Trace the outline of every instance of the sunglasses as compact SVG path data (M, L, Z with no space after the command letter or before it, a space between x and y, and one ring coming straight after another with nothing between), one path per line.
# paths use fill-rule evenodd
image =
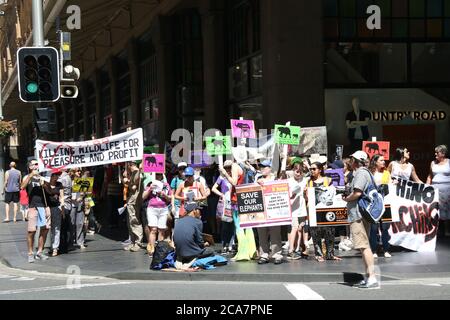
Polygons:
M310 168L310 171L314 171L318 170L318 168Z

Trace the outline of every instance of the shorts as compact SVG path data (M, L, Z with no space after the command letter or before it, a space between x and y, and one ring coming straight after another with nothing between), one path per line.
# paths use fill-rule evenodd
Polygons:
M370 223L363 219L352 222L350 225L350 231L352 238L354 249L366 249L370 248L369 238L368 236L370 233Z
M159 229L167 229L167 220L169 212L169 211L168 207L159 208L149 207L147 209L147 214L148 226L153 228L157 227Z
M14 203L19 203L20 198L19 193L20 192L5 192L5 198L4 202L9 204L9 203L13 202Z
M46 229L50 229L51 225L51 214L49 209L47 208L43 208L42 212L40 212L35 208L29 208L28 213L28 232L35 232L38 228L45 227Z
M292 228L298 228L299 226L299 217L292 217Z

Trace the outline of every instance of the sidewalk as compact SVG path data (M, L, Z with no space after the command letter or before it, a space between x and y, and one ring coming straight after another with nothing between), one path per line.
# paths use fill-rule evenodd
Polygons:
M273 264L259 265L255 261L247 262L230 262L227 266L219 267L215 270L190 273L155 271L149 270L150 260L143 250L136 253L124 251L121 242L110 239L102 235L87 236L88 248L82 251L78 250L44 261L37 261L31 264L27 262L26 227L26 222L20 221L16 223L0 223L0 261L10 267L47 273L66 273L68 267L75 265L80 267L82 275L107 277L124 280L227 281L284 282L341 282L358 280L363 272L362 261L360 256L355 250L341 255L344 260L340 262L330 261L319 263L312 259L304 260L290 261L277 266ZM379 258L376 263L384 281L391 280L421 278L450 277L450 238L438 240L437 251L432 253L394 252L391 259ZM337 251L338 256L342 253Z

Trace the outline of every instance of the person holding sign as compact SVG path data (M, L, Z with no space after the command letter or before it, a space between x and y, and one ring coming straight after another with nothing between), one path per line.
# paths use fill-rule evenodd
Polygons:
M450 236L450 167L450 161L448 158L448 149L446 145L441 145L435 148L435 160L431 163L430 167L430 171L429 175L427 179L427 184L433 185L435 187L439 190L439 210L440 220L444 220L445 232L445 236Z
M282 248L281 234L281 230L280 226L273 226L269 227L262 227L258 228L258 232L260 249L260 259L258 260L258 264L265 264L269 263L269 251L270 251L274 260L274 264L278 265L283 263ZM276 176L272 172L272 165L271 161L267 160L261 163L262 170L261 175L257 182L258 184L263 185L268 182L276 180Z
M184 172L185 180L178 187L175 194L175 199L180 201L181 205L179 212L179 217L182 217L186 215L184 204L187 199L186 196L188 192L194 192L195 196L194 201L197 202L201 202L207 199L206 190L200 182L195 181L194 177L195 173L194 169L190 167L187 167Z
M167 221L169 213L169 205L171 201L172 192L169 185L163 181L163 173L156 173L155 178L156 180L151 183L145 190L143 194L143 200L149 199L147 210L147 219L150 230L148 241L147 252L149 256L153 255L155 248L156 236L158 233L158 241L163 241L165 237L165 232L167 228Z
M377 252L378 242L377 236L378 238L379 228L381 231L381 236L384 254L384 258L391 258L391 254L389 252L390 246L389 244L390 236L388 231L390 227L390 223L383 223L380 219L380 222L376 224L371 224L370 237L370 243L374 258L378 258ZM371 171L374 177L374 180L377 186L384 185L383 193L384 197L387 194L388 186L391 180L390 174L388 170L386 170L385 161L384 157L381 155L374 155L370 162L369 170Z
M306 243L308 240L308 234L305 230L307 217L306 203L304 197L304 193L306 186L306 180L303 176L303 165L301 160L294 160L293 167L293 177L288 179L291 193L292 223L292 228L289 236L289 252L287 258L291 260L297 260L303 257L307 257L308 255L306 251ZM303 244L303 252L300 254L296 252L298 245L298 243Z
M410 180L419 183L423 183L417 175L415 170L414 165L409 162L410 158L410 151L406 148L400 147L396 149L394 157L394 161L391 162L388 167L388 171L390 172L392 179L394 183L399 179Z
M334 255L334 249L335 227L313 227L310 231L313 240L315 252L315 259L319 262L324 262L324 254L322 248L322 239L326 240L325 241L326 253L325 260L334 260L338 261L342 260L342 259ZM324 165L319 162L312 163L310 168L311 176L307 183L307 187L311 188L315 188L316 199L308 199L308 201L316 201L316 204L319 196L322 191L320 187L330 187L332 183L331 179L325 176L324 169Z
M231 244L232 240L235 235L235 230L233 222L232 212L231 207L231 191L232 187L230 183L227 179L220 175L212 188L212 192L219 196L219 202L217 207L218 213L217 211L217 215L221 220L221 236L223 248L222 250L222 254L226 254L232 252L232 248ZM233 162L230 160L224 161L224 168L229 176L231 174L232 166Z

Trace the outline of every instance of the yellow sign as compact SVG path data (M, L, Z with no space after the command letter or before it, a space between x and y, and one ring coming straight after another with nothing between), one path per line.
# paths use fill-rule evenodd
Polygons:
M73 192L77 192L92 193L93 188L94 178L90 177L91 178L78 178L74 179L73 187L72 188Z

